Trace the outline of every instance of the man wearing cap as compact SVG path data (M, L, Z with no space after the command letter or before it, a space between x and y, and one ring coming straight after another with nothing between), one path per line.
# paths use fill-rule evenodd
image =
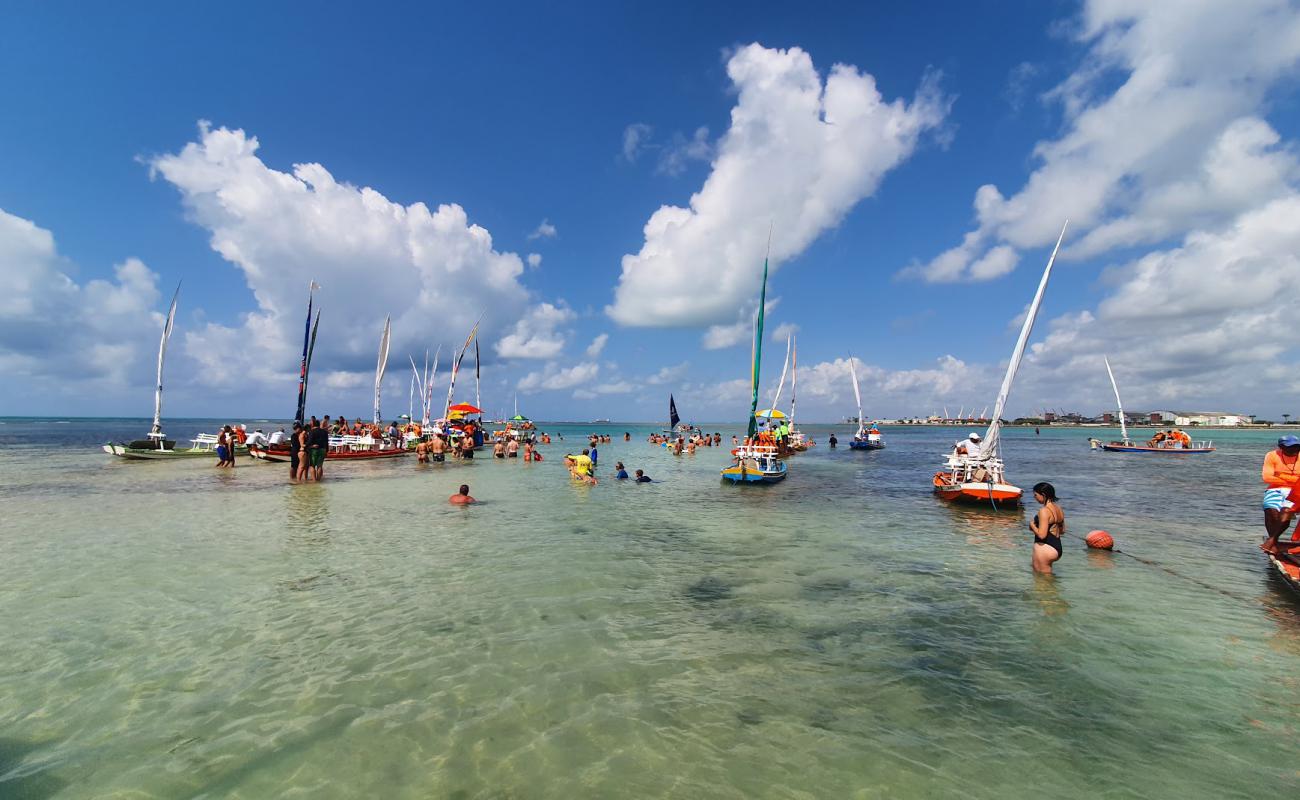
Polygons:
M978 459L981 455L981 438L979 434L975 432L971 432L966 440L962 440L955 443L957 455L965 455L971 459Z
M1276 553L1278 539L1289 527L1295 512L1295 498L1291 496L1300 479L1300 439L1293 435L1287 435L1279 438L1276 449L1265 455L1261 478L1267 486L1263 499L1264 517L1267 538L1260 548L1269 553Z

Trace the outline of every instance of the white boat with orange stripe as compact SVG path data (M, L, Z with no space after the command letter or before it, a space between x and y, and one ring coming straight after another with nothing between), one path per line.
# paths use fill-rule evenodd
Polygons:
M974 455L967 452L967 448L959 447L949 454L943 468L933 475L933 487L936 494L944 501L989 504L996 508L1000 505L1019 505L1024 491L1008 481L1005 474L1005 466L999 451L1001 418L1014 380L1048 284L1053 264L1065 233L1064 227L1052 252L1022 326L998 396L990 425L982 443L969 449L977 451Z

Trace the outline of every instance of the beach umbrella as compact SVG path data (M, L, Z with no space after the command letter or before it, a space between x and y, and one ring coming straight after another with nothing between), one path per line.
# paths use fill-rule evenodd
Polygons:
M450 407L449 411L459 412L463 414L479 414L483 413L482 410L469 403L459 403Z
M515 416L511 417L511 421L532 421L525 416L517 414Z
M785 418L787 414L775 409L769 409L765 410L761 410L756 412L754 416L758 418Z

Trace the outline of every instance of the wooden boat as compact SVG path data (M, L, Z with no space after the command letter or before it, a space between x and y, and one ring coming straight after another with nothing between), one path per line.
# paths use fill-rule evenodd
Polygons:
M1278 574L1290 589L1300 595L1300 552L1289 552L1293 551L1300 551L1300 542L1279 542L1282 551L1276 554L1267 554L1270 562Z
M155 412L151 428L145 438L128 442L107 443L102 446L103 451L111 455L129 459L163 460L173 458L197 455L213 455L213 449L204 449L196 452L194 447L177 450L175 446L176 440L168 438L163 431L161 423L161 402L163 387L162 379L166 348L173 329L179 291L178 284L165 320L160 340L160 346L157 361L155 403Z
M722 478L737 484L769 484L779 482L787 476L788 468L784 461L778 458L776 446L749 445L739 447L734 451L735 463L721 471Z
M354 461L393 458L406 455L412 451L402 446L392 447L370 437L350 436L331 436L329 449L326 454L326 461ZM282 443L274 445L249 446L248 453L254 457L268 462L287 463L292 461L289 443Z
M1115 378L1107 357L1103 358L1118 406L1122 440L1107 443L1090 439L1093 448L1106 452L1131 453L1145 453L1163 455L1187 455L1214 452L1212 441L1194 442L1184 435L1184 441L1155 438L1144 443L1133 442L1129 436L1126 423L1126 419Z
M857 422L858 430L849 444L850 449L857 450L876 450L885 448L883 437L874 423L868 428L863 412L859 386L853 357L850 353L849 364L850 372L858 408Z
M1020 504L1023 491L1008 481L1005 475L1005 466L1000 456L999 445L1001 419L1017 371L1025 350L1048 283L1053 265L1065 232L1064 227L1052 252L1022 326L997 398L991 422L977 455L961 454L955 450L947 456L944 466L933 475L932 483L934 492L944 501L977 504L989 504L995 507Z
M108 443L103 446L103 450L109 454L128 459L139 460L166 460L180 458L205 457L215 457L218 438L215 434L200 434L191 441L191 446L187 448L174 448L175 441L152 439L138 440L127 443ZM243 445L235 445L235 455L249 454L249 448ZM156 444L166 445L156 448Z
M1136 443L1128 441L1114 442L1100 444L1100 450L1108 452L1135 453L1149 453L1165 455L1188 455L1214 452L1216 448L1209 441L1199 442L1194 442L1189 446L1185 446L1179 443Z
M773 442L759 440L758 418L765 415L770 420L774 416L785 416L773 408L761 413L757 409L761 368L761 357L765 310L765 299L768 270L768 260L765 256L762 284L755 318L751 370L751 408L748 425L748 432L744 444L732 451L733 463L721 470L721 478L735 485L755 485L772 484L784 480L788 473L788 466L779 459L778 449ZM763 437L771 437L766 432Z

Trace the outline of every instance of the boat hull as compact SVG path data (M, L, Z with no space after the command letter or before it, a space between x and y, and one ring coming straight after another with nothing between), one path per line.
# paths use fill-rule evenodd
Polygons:
M856 441L857 440L848 442L850 449L857 450L877 450L885 448L885 444L882 442Z
M1300 557L1287 555L1277 555L1269 554L1268 558L1277 573L1292 591L1300 595Z
M171 460L201 457L214 457L216 454L214 450L206 448L154 449L134 448L121 444L108 443L102 446L103 451L111 455L132 460ZM239 448L235 453L240 454L246 453L247 449Z
M976 482L966 482L954 483L949 478L949 473L941 472L935 474L933 482L935 494L947 502L970 504L989 504L990 502L1002 505L1019 505L1022 499L1023 492L1020 488L1002 483Z
M770 484L784 480L787 474L787 467L783 464L778 463L778 468L766 471L744 468L738 465L734 465L721 470L721 478L736 484Z
M1115 442L1101 444L1100 449L1107 452L1130 453L1146 453L1162 455L1188 455L1214 452L1214 447L1165 448L1142 445L1132 445Z
M332 450L326 453L326 461L350 461L383 459L400 457L414 451L400 448L378 450ZM289 463L292 459L289 447L254 447L249 450L250 454L259 459L275 463Z

